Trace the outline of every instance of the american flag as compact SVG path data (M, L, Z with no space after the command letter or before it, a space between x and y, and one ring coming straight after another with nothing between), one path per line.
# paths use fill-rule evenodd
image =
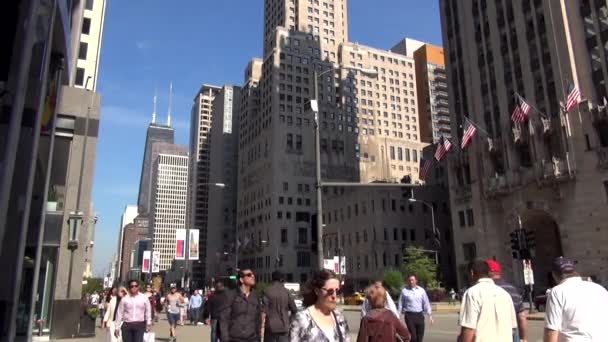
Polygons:
M468 144L471 140L472 138L475 134L477 130L477 128L473 125L469 119L465 117L465 127L461 144L461 149L464 149Z
M581 99L581 94L577 86L571 85L571 90L567 97L566 102L565 111L568 112L575 106L576 106Z
M447 139L442 136L438 144L435 154L435 159L440 162L442 158L449 152L452 147L452 143Z
M429 171L432 164L432 160L428 160L422 157L420 159L419 175L419 179L423 180L425 179L428 172Z
M528 114L531 108L531 107L521 96L517 95L518 101L517 100L518 103L515 108L512 114L511 118L514 123L522 123L526 121L528 117Z

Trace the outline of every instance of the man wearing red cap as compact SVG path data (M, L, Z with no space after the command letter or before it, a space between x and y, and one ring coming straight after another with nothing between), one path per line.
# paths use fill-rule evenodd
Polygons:
M486 262L488 264L489 274L494 283L506 291L511 296L517 317L517 330L513 332L513 340L514 342L518 341L525 342L527 341L527 314L523 304L523 298L519 289L502 279L501 265L495 260L491 259L487 259Z

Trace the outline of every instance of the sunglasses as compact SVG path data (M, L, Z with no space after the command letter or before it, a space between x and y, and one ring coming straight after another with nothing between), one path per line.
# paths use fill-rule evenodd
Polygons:
M332 289L321 288L321 289L325 294L326 292L326 296L330 296L339 294L340 290L339 288L330 288Z
M246 277L254 277L256 276L252 273L245 273L241 276Z
M134 285L129 285L129 288L137 288L140 286L136 284L132 284Z

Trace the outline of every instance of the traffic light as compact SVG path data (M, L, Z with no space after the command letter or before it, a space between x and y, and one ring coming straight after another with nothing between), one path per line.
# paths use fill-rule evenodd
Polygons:
M525 236L526 248L531 250L535 249L536 245L535 234L535 232L531 230L527 230L526 232L525 230Z
M512 252L513 258L517 259L520 251L519 236L518 230L517 230L510 232L510 244Z

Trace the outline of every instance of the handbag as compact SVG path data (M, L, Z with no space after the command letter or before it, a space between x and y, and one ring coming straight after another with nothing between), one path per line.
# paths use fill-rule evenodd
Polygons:
M143 341L146 342L155 342L155 333L153 332L146 332L145 334L144 332Z

